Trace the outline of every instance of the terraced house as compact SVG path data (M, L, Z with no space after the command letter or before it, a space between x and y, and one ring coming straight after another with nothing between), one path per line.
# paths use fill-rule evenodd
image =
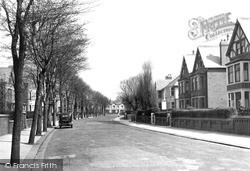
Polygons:
M241 107L250 108L250 72L249 70L250 66L250 47L248 38L250 37L250 20L245 20L239 19L241 20L237 20L234 29L229 45L226 55L230 58L230 62L226 64L227 68L227 88L228 106L231 107L238 109Z

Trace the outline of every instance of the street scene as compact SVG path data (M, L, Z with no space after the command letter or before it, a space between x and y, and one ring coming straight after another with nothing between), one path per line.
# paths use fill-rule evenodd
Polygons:
M2 0L0 4L0 157L0 171L23 170L45 171L80 170L175 170L179 171L200 170L250 170L250 35L250 19L247 0L242 0L237 4L232 1L220 0L222 1L210 0L205 3L195 0L188 1L178 0L173 2L146 0L101 0L97 1L81 0Z

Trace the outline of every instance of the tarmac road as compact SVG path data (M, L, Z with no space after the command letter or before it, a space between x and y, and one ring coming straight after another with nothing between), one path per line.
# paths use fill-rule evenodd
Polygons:
M250 150L227 146L206 142L200 141L149 131L123 125L111 120L117 115L109 115L104 117L100 117L74 121L74 128L70 128L56 129L46 147L45 158L48 159L63 158L64 166L64 170L145 170L231 170L250 170Z

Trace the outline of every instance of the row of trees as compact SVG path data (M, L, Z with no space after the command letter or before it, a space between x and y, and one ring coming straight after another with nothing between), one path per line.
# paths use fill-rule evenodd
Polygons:
M15 102L14 122L12 138L11 163L20 163L20 144L21 122L21 117L23 109L23 98L22 94L24 86L24 80L32 80L36 90L36 97L34 113L29 140L30 145L34 143L35 135L41 135L42 131L47 131L47 127L51 125L51 118L53 118L53 124L55 124L56 103L59 97L61 107L59 112L73 112L74 116L79 112L87 114L91 112L101 112L110 101L100 93L92 90L78 75L78 72L87 68L87 60L84 54L88 43L85 33L85 24L80 24L78 17L86 12L85 4L81 3L76 0L15 0L1 0L1 6L2 10L1 19L2 29L7 32L7 36L11 36L11 43L5 46L11 50L13 62L14 74ZM52 110L54 115L52 116Z
M120 82L120 88L121 90L118 97L126 107L127 110L131 110L133 111L140 110L144 110L155 109L157 105L156 104L156 93L155 86L152 79L152 66L150 62L145 62L142 67L142 72L135 76Z

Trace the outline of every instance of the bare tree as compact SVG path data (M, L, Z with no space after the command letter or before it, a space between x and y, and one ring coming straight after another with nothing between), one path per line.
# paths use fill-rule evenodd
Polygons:
M13 1L1 0L1 8L4 10L5 16L2 16L3 21L2 27L6 29L11 37L11 52L13 61L14 73L15 102L14 122L12 138L11 160L11 164L16 163L20 163L20 143L21 123L21 119L23 107L23 99L22 95L23 87L23 78L22 80L24 61L26 57L26 53L27 27L26 27L29 19L28 17L33 1L33 0L24 1L22 0Z
M81 25L76 24L76 19L73 18L81 12L76 9L77 5L75 0L67 1L62 0L56 1L47 1L43 0L38 2L37 2L32 11L30 18L32 18L32 21L30 25L29 44L28 44L30 56L34 63L37 67L37 77L36 82L37 88L36 95L35 110L30 134L29 143L34 143L35 132L38 135L40 135L42 130L41 125L42 114L38 112L41 105L39 105L42 98L41 92L44 82L46 83L45 91L44 95L44 117L43 131L47 131L47 119L48 111L50 86L49 84L50 80L48 72L51 71L50 69L53 62L58 62L58 60L53 60L54 58L58 58L67 49L66 56L75 52L75 48L79 49L79 45L85 45L86 40L81 37L79 38L77 37L83 28ZM71 48L74 47L72 51L67 48L66 47L70 45ZM78 46L75 46L74 42L78 42Z
M138 109L142 110L146 110L154 108L156 106L155 91L153 82L152 77L152 67L150 62L145 62L142 67L142 72L136 76L128 79L121 82L120 85L121 92L119 93L119 97L125 105L126 107L132 110L138 110Z
M120 92L118 97L124 104L128 110L137 110L139 107L139 103L137 93L138 95L139 77L140 76L134 76L136 77L132 77L126 80L121 81L120 86L121 92Z

